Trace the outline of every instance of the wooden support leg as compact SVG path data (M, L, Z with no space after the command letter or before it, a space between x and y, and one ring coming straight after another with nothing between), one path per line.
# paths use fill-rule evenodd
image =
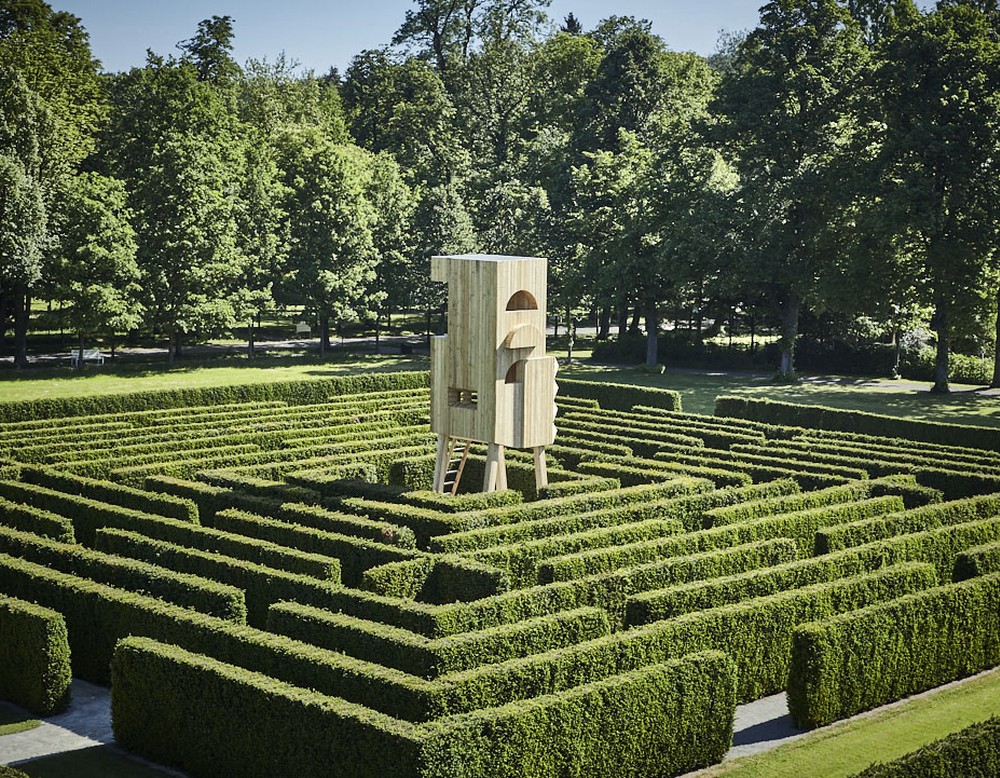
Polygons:
M502 453L501 447L495 443L490 443L488 447L483 486L483 492L491 492L496 490L499 478L499 472Z
M505 490L508 488L507 481L507 473L505 459L505 449L501 444L498 448L498 463L497 490Z
M537 446L533 448L534 455L535 479L536 489L540 489L548 485L545 452L544 446Z
M439 433L438 438L433 490L439 492L444 492L444 484L450 458L451 446L449 436Z

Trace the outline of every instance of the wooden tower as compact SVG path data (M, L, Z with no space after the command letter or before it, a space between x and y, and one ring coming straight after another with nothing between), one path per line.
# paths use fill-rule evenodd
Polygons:
M431 257L431 279L448 284L448 333L431 339L431 429L438 434L435 491L456 493L471 442L487 445L487 462L482 491L507 488L504 447L531 448L534 452L536 486L547 485L544 447L552 443L555 436L556 359L545 355L547 260L538 258L471 254Z

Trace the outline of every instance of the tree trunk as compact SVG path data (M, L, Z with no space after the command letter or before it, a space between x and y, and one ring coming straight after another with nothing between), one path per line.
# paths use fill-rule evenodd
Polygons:
M330 329L329 316L325 314L320 316L320 336L319 341L320 355L325 356L330 348Z
M14 288L14 365L19 368L27 367L28 363L27 350L27 338L31 301L27 286L23 284L17 284Z
M633 311L632 318L629 327L629 332L638 332L642 313L642 305L637 302ZM648 308L647 310L647 328L648 326Z
M7 350L6 337L7 339L8 319L10 310L9 305L10 294L8 288L0 286L0 356L6 356Z
M779 342L780 356L778 375L779 380L791 380L795 378L794 353L801 303L799 295L794 290L789 290L787 299L781 309L781 322L782 334Z
M570 308L568 305L566 310L567 320L567 362L572 364L572 357L573 353L575 329L572 317L572 313Z
M617 309L618 335L618 340L622 341L627 333L628 313L627 306L623 304Z
M944 305L939 300L933 317L934 329L937 334L937 341L935 357L934 382L930 392L944 394L950 393L949 380L950 324L949 317Z
M611 308L608 306L600 309L598 316L598 329L596 339L602 341L607 339L610 333L611 317Z
M994 369L990 387L993 388L1000 388L1000 287L998 287L997 298L998 309L995 324L996 339L994 357Z
M77 370L82 372L83 366L84 335L81 329L78 334L78 341L77 345L78 349Z
M168 346L167 350L168 356L168 367L173 367L175 363L175 345L176 335L174 329L171 328L168 332Z
M254 322L252 315L248 320L248 328L247 355L249 359L253 359L255 354Z
M646 360L646 365L650 367L656 366L658 362L658 341L659 321L656 303L653 301L647 301L645 305L645 322L647 339Z

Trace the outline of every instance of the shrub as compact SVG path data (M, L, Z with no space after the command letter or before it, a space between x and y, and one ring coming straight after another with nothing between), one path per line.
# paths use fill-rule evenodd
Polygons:
M815 554L822 554L899 535L931 529L936 527L973 521L1000 513L1000 494L995 494L935 504L886 516L875 516L817 530L815 537Z
M75 543L76 539L71 520L58 514L28 505L12 502L0 497L0 515L4 524L12 528L50 538L57 541L67 543Z
M799 627L794 633L788 691L789 709L797 726L804 728L816 727L967 676L1000 663L1000 575L990 575L946 585Z
M641 387L632 385L559 378L560 393L573 397L596 400L601 408L627 411L636 405L647 405L673 411L681 411L681 397L679 392L651 387Z
M430 639L407 630L295 603L279 603L271 608L267 623L268 631L428 678L562 647L609 634L610 630L607 615L603 610L590 607L561 612L485 630L440 638Z
M424 727L432 733L423 749L425 778L492 778L498 775L520 775L538 778L557 775L610 778L681 774L719 761L730 747L735 704L733 692L734 672L731 660L719 652L697 654L617 675L559 693L447 719Z
M629 459L617 461L583 461L579 467L582 472L604 477L617 477L625 486L633 486L660 481L676 476L685 476L693 478L702 478L712 481L717 488L748 485L752 483L752 477L735 466L726 468L712 467L710 460L702 460L690 457L687 463Z
M305 778L334 775L366 777L413 776L420 743L417 728L371 710L284 683L278 680L145 638L129 638L118 644L112 666L112 719L116 740L131 751L199 775L293 775Z
M702 524L704 528L740 523L762 517L854 502L868 497L870 487L868 482L856 482L827 488L822 490L792 494L722 506L705 511Z
M152 539L137 533L110 528L98 530L94 547L107 553L148 562L172 570L212 579L244 591L248 624L263 628L269 606L276 601L293 600L321 607L335 607L337 593L341 591L339 583L293 573L226 555L182 546Z
M956 582L981 575L1000 572L1000 542L985 544L969 548L957 555L953 577Z
M63 709L69 701L71 676L70 665L70 651L65 621L59 613L51 609L0 594L0 632L4 637L0 644L0 698L22 706L39 716L49 716Z
M976 723L887 763L876 763L851 778L956 778L992 778L1000 773L1000 716L995 716L985 721Z
M428 387L429 377L428 372L396 372L392 373L365 373L321 379L189 389L157 390L108 395L0 403L0 423L5 423L94 414L112 415L150 409L181 408L255 402L280 401L296 404L322 403L332 396L362 394L370 392Z
M1000 475L987 473L974 472L967 469L956 469L921 467L915 470L918 481L928 487L940 490L947 499L956 499L981 494L1000 492Z
M729 396L720 396L716 399L715 416L742 418L773 424L833 430L856 433L904 438L941 444L995 450L1000 449L1000 429L917 420L858 411L851 411L818 406L779 402L763 399Z
M237 623L246 623L246 606L243 592L235 587L197 576L175 572L149 563L128 559L123 559L79 546L63 544L52 540L0 526L0 552L23 558L41 565L126 590L143 592L151 596Z

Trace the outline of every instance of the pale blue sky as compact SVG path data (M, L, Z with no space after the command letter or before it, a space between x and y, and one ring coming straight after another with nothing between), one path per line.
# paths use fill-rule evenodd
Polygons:
M48 0L54 9L69 11L81 18L90 35L92 50L108 71L117 71L144 64L146 48L162 55L176 53L175 44L193 35L199 21L214 15L229 15L235 19L235 54L238 61L266 57L271 60L280 52L321 74L333 66L343 69L358 51L388 43L412 4L411 0L163 0ZM553 21L560 21L572 11L588 30L609 15L630 15L651 20L654 30L674 50L711 54L722 29L734 31L755 27L758 17L759 0L654 0L553 0L548 12Z

